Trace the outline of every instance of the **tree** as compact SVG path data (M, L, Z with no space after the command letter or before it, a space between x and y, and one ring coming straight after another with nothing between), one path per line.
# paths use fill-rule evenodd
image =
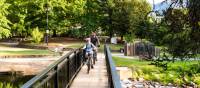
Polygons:
M85 33L83 34L88 35L92 32L90 31L96 31L100 26L99 19L100 21L100 16L101 16L99 12L99 10L101 7L99 5L100 2L97 0L86 0L86 2L84 8L84 13L81 17L81 18L80 22L82 26L81 31L81 33Z
M200 36L199 38L200 32L200 24L199 26L200 18L199 20L200 15L198 13L200 10L195 8L197 8L200 7L199 0L190 0L186 2L182 0L177 0L173 2L172 2L170 6L164 13L164 17L163 21L159 24L155 25L155 24L148 23L151 25L148 32L150 35L147 36L148 39L153 42L157 45L161 45L165 47L166 51L172 55L173 56L173 60L174 62L174 58L179 58L183 60L186 58L191 57L193 57L199 53L200 45Z
M131 22L130 27L131 25L130 30L130 31L136 35L136 37L143 39L145 34L146 33L142 33L140 32L145 32L146 30L144 29L147 29L143 27L145 27L145 23L146 21L147 15L151 10L150 4L145 0L131 0L131 3L130 8L131 8L130 12L131 10L130 15L130 24Z
M136 31L138 31L143 30L140 28L141 24L140 23L144 21L146 17L146 15L151 9L150 5L145 1L147 0L106 0L103 5L104 9L104 14L105 16L103 20L102 21L102 26L104 30L108 32L110 37L112 37L115 33L121 36L127 35L132 35L136 33ZM142 26L144 26L143 24ZM129 36L131 37L133 36Z
M115 3L115 7L113 8L112 21L112 27L114 31L114 33L115 33L121 36L122 41L123 40L123 36L129 33L130 25L130 21L129 16L130 18L130 11L131 13L130 9L132 9L128 6L130 6L130 2L127 0L122 1L120 0L116 0ZM130 35L129 37L131 37Z
M10 13L8 15L8 19L14 24L10 24L11 32L13 36L21 36L21 37L25 36L25 37L31 34L32 29L37 27L42 31L44 32L46 30L47 22L46 23L47 15L48 15L49 21L48 19L48 24L50 32L50 35L52 32L53 36L57 36L57 33L61 34L76 24L80 23L79 22L75 20L79 20L81 18L77 18L84 13L84 8L83 8L85 4L85 0L72 0L68 1L64 0L37 0L29 1L31 0L26 1L22 0L6 0L7 3L12 4L8 9L8 10ZM48 7L48 11L47 10Z
M6 10L8 9L10 5L4 1L7 1L5 0L1 0L0 3L0 8L1 6L0 13L0 39L5 38L10 36L10 29L9 24L11 24L11 22L6 18L8 17L6 17L9 12Z

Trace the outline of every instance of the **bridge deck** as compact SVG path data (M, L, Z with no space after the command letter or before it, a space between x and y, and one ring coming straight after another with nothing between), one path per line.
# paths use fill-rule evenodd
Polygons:
M98 53L98 60L94 67L94 69L91 69L89 74L87 74L87 67L85 64L82 68L79 73L74 80L70 88L108 88L108 79L106 67L106 63L104 54L100 53Z

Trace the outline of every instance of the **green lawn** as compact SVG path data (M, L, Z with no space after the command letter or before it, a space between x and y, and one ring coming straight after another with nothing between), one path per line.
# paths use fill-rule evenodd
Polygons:
M123 44L108 44L111 50L121 50L119 49L124 47ZM103 52L104 50L104 44L102 42L100 46L102 47L99 47L99 51Z
M51 51L47 50L22 50L16 51L6 50L2 50L4 51L0 51L0 55L46 55L53 54Z
M118 66L123 67L123 66L128 67L130 67L134 65L136 66L145 65L147 65L151 63L147 61L139 61L139 59L138 58L130 59L125 58L113 57L113 59L117 67Z
M183 61L177 61L173 63L168 63L168 68L167 70L163 70L161 67L157 67L154 65L150 65L151 61L140 61L136 58L137 59L130 59L115 57L113 57L114 63L115 61L116 66L125 66L131 68L133 72L133 78L136 79L141 77L145 79L146 80L156 81L161 83L164 84L172 83L175 85L187 84L191 82L197 83L200 88L200 62L198 61L187 61L181 62Z
M109 47L113 50L120 50L120 48L124 48L124 45L122 44L109 44Z

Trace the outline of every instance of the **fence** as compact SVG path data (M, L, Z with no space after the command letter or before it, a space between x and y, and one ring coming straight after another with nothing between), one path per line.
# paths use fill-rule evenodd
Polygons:
M116 68L112 59L112 56L109 48L108 45L105 45L104 48L105 52L104 50L106 61L107 69L108 73L109 83L110 88L121 88L121 85L119 75L118 76Z

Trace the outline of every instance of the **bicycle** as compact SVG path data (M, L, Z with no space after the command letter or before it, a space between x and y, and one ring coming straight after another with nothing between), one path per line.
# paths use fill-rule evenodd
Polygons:
M87 67L87 72L89 75L90 67L93 69L92 58L92 57L91 53L88 53L87 57L86 64L88 68Z

